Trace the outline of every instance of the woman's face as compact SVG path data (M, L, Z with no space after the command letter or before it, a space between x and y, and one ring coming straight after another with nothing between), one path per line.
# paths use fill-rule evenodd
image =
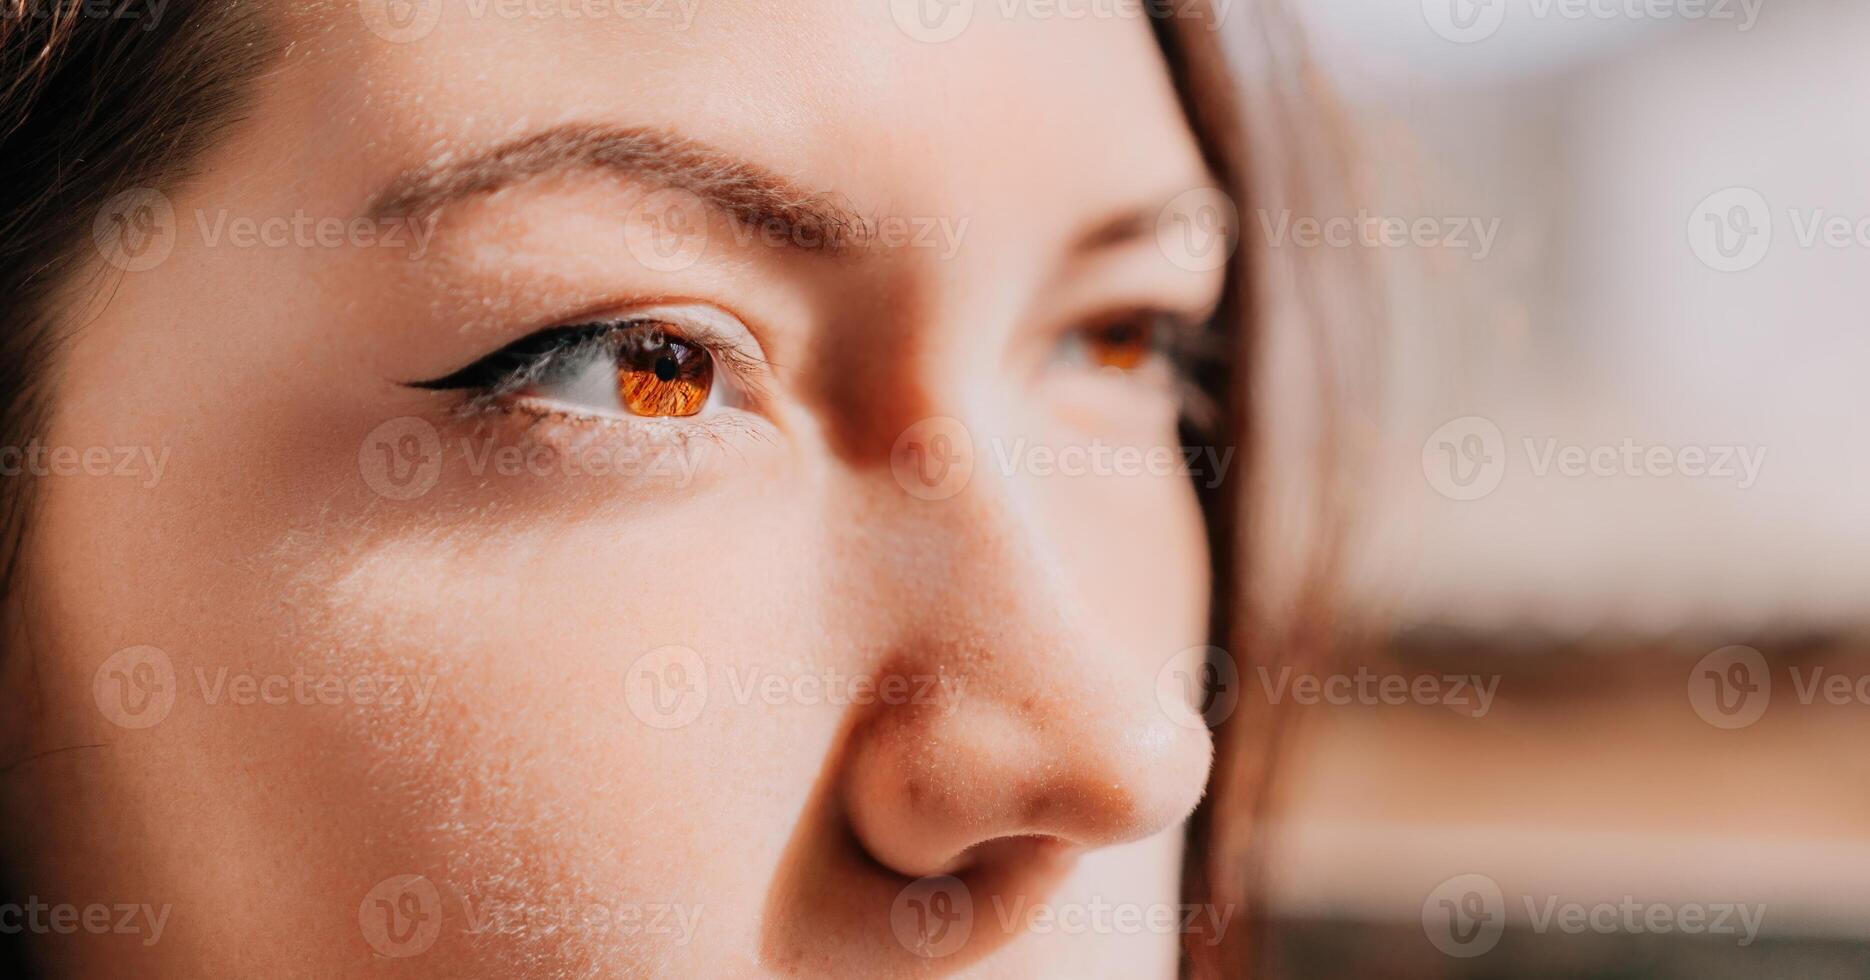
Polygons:
M1210 738L1180 698L1181 652L1204 643L1209 585L1204 527L1178 445L1174 337L1218 301L1223 275L1158 244L1165 204L1209 181L1146 21L1133 16L1051 17L983 3L954 40L918 38L914 3L366 4L284 14L285 51L193 180L99 216L97 273L74 281L45 448L75 447L80 473L44 479L21 602L39 749L66 748L14 773L14 818L29 821L21 883L45 902L149 905L161 928L33 936L61 963L175 975L512 976L810 974L1169 975L1178 955L1180 830L1209 770Z

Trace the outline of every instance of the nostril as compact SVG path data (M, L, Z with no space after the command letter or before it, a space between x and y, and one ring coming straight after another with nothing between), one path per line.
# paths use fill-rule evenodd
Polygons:
M1074 861L1084 848L1058 837L1044 834L1023 834L990 839L970 847L959 856L950 874L963 874L987 867L1027 867L1038 872L1064 868Z

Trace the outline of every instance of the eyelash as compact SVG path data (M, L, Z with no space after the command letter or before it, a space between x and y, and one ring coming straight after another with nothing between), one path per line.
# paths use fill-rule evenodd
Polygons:
M470 414L521 407L512 403L513 396L551 377L555 370L571 368L597 358L615 360L636 329L669 322L666 318L645 316L548 328L522 338L449 375L427 381L409 383L408 387L436 391L462 391L469 394L464 409ZM706 330L684 329L675 332L682 343L700 349L733 376L728 380L750 398L759 396L758 371L766 364L731 341L709 335ZM603 416L526 406L526 414L583 421L594 420Z

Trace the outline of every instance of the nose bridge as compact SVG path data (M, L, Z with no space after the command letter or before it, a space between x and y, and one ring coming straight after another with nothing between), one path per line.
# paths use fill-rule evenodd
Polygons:
M854 728L844 786L845 803L856 833L877 860L908 875L954 872L988 854L1018 854L1020 850L983 845L1038 837L1079 849L1145 837L1182 819L1199 798L1211 751L1206 733L1181 726L1155 702L1155 661L1143 652L1118 649L1103 641L1091 616L1072 599L1012 483L990 477L943 501L922 500L900 493L870 496L858 521L875 569L865 572L866 588L889 604L884 676L906 675L900 690L933 692L930 696L883 699Z
M850 540L831 551L850 556L852 566L841 575L857 592L866 594L884 622L876 626L890 636L891 661L918 670L939 667L963 672L1001 698L1031 698L1039 687L1040 673L1065 665L1051 662L1062 656L1084 663L1086 616L1071 596L1017 485L992 473L976 472L961 492L944 499L924 499L904 490L888 470L872 470L852 477L863 485L853 508L840 523Z

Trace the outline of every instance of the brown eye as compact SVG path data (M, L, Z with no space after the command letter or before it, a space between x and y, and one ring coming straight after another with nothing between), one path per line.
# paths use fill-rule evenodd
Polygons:
M1134 370L1143 364L1154 350L1156 325L1153 317L1135 316L1091 328L1084 336L1085 348L1092 365L1125 371Z
M618 391L622 403L633 415L649 417L685 417L697 415L707 403L714 379L713 357L708 350L684 340L666 325L651 323L633 329L622 340L617 358Z

